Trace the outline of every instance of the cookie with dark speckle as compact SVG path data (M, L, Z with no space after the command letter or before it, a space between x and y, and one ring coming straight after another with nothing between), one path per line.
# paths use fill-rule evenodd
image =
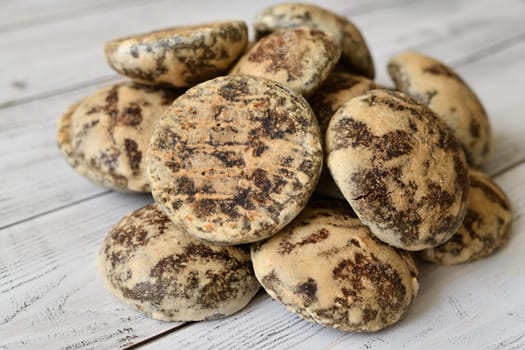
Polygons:
M267 8L259 13L254 20L256 38L260 38L279 29L300 27L305 26L321 30L331 34L334 38L337 44L341 47L343 63L352 71L358 74L366 76L373 79L375 74L373 61L370 52L364 39L360 32L353 23L347 19L332 12L312 4L294 3L283 3Z
M154 198L173 221L187 232L201 239L220 244L241 244L263 239L274 234L291 221L305 206L316 185L322 165L322 152L318 124L310 107L304 99L279 83L259 77L237 75L217 78L198 85L179 97L161 118L150 143L148 170Z
M70 107L58 122L57 142L62 154L71 166L80 174L99 185L122 191L128 191L149 192L149 183L146 172L146 153L150 138L157 122L163 112L173 101L179 93L172 90L148 87L129 83L120 83L103 88Z
M321 132L321 136L323 140L330 120L335 112L347 101L362 94L367 91L380 87L372 81L364 77L351 74L337 70L331 73L323 84L308 100L318 120ZM317 193L337 199L344 199L344 197L331 177L327 167L324 165L316 190Z
M488 117L481 103L469 86L449 67L437 60L414 52L406 52L395 56L389 61L388 71L398 90L410 95L421 102L427 105L452 128L457 139L463 147L468 160L471 165L478 167L486 163L490 158L492 147L492 133Z
M457 231L466 213L469 186L468 169L464 154L451 129L427 107L401 93L387 90L372 90L345 103L332 117L326 135L327 163L333 178L341 191L359 217L379 239L394 246L409 250L420 250L443 244Z
M289 225L278 234L264 241L252 244L252 262L257 279L271 296L286 305L289 310L298 314L307 320L346 331L371 332L380 330L398 321L407 310L418 291L417 269L410 253L399 250L378 240L370 232L350 210L344 210L341 205L324 202L320 207L317 202L310 205Z
M339 48L330 35L320 30L304 27L306 28L286 29L275 32L259 40L235 65L230 74L243 74L264 77L281 83L298 93L307 96L311 95L321 84L326 79L337 63L341 53Z
M97 259L102 276L109 291L133 308L155 319L167 321L196 321L223 318L243 308L258 291L259 285L253 273L249 253L240 247L225 247L212 245L198 240L182 231L154 204L146 206L129 214L113 227L104 240Z
M445 265L458 264L473 261L491 254L503 245L508 240L512 214L509 199L497 184L485 173L472 169L470 169L470 184L469 203L466 216L459 230L444 244L434 248L421 251L418 256L427 261Z
M193 26L169 28L157 31L114 40L107 43L105 47L105 53L110 66L118 72L140 83L151 85L167 85L177 87L187 87L215 77L225 73L244 51L247 45L247 25L241 21L230 21L204 24Z

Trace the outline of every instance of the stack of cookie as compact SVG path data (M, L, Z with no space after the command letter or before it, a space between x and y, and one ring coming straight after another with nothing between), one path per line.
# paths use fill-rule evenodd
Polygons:
M108 86L70 107L59 121L58 144L65 158L80 174L98 184L120 191L151 192L155 202L124 217L107 235L97 259L108 289L123 301L152 318L171 321L191 321L223 318L244 307L262 286L274 298L309 321L349 331L377 331L401 319L418 292L418 272L411 252L428 261L443 264L468 262L487 255L505 243L511 219L509 201L499 187L479 168L489 160L492 136L487 115L473 92L452 70L436 60L416 53L403 53L393 58L387 67L397 89L387 89L373 82L374 67L370 52L359 30L347 19L313 5L293 3L274 6L261 12L255 19L255 43L249 44L246 24L239 21L210 23L197 26L173 28L111 41L105 47L109 65L133 81Z

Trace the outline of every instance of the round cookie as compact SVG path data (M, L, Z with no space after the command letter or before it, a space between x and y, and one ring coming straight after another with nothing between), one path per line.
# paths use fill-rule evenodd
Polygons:
M399 250L376 239L350 210L343 210L340 205L335 205L336 209L326 202L320 206L316 203L310 205L289 225L278 234L266 240L252 244L252 262L257 279L270 295L284 304L289 310L298 314L307 320L346 331L370 332L382 329L398 321L407 310L418 291L417 270L410 253Z
M120 83L103 88L70 107L58 122L57 142L62 154L68 162L78 173L99 185L122 191L150 192L149 183L146 172L146 151L155 126L162 113L171 104L178 94L174 91L137 85L132 83Z
M367 45L362 35L352 22L347 19L332 12L312 4L294 3L284 3L269 7L257 14L254 21L256 38L260 39L268 34L280 29L289 28L293 28L305 26L321 30L331 34L335 40L341 47L343 63L352 71L356 73L373 79L375 74L373 61Z
M321 86L308 100L316 116L320 126L321 136L323 140L330 120L335 112L347 101L362 94L367 91L380 87L372 81L364 77L351 74L337 70L332 72ZM323 168L319 181L315 191L320 194L337 199L344 199L343 195L331 177L326 165Z
M321 86L308 100L318 120L321 132L324 135L328 127L329 122L333 115L343 104L351 99L371 90L380 88L380 86L371 80L364 77L337 70L332 72Z
M305 96L311 95L328 76L338 62L340 55L340 49L329 35L321 30L306 28L286 29L275 32L259 40L235 65L230 74L243 74L264 77L282 83L294 91Z
M450 128L427 107L401 93L385 90L372 90L345 103L331 119L326 135L327 164L334 180L359 217L379 239L394 246L408 250L420 250L440 245L447 241L458 229L466 213L469 185L468 170L464 155Z
M419 256L424 260L435 263L445 265L459 264L476 260L489 255L502 246L508 240L512 214L508 197L486 173L472 169L469 174L470 180L469 203L466 216L459 230L445 244L419 252Z
M166 85L176 87L188 87L217 76L226 73L228 69L244 51L247 45L247 25L241 21L229 21L203 24L194 26L171 28L114 40L107 43L105 47L105 53L108 62L113 69L137 82L150 85Z
M476 167L484 165L490 158L492 147L492 133L488 117L481 103L469 86L451 69L438 60L413 52L406 52L395 56L388 62L388 71L397 89L413 97L422 103L428 105L437 115L443 119L454 132L457 139L463 147L468 161L472 165Z
M234 313L243 308L258 291L259 285L253 274L249 253L240 247L221 247L200 241L181 231L160 209L156 204L143 207L129 214L113 227L104 240L98 256L97 262L105 283L110 292L133 308L152 318L165 321L196 321L222 318Z
M322 165L322 152L318 124L307 102L287 88L271 80L250 76L225 76L198 85L179 97L161 118L150 143L148 170L154 198L173 221L187 232L201 239L219 244L240 244L260 240L274 234L291 221L305 206L316 185Z

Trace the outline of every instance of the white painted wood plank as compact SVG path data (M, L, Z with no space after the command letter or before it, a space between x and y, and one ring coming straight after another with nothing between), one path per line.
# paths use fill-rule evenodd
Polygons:
M469 264L451 267L444 267L420 263L420 292L406 318L389 329L373 334L360 334L346 333L312 324L289 312L280 304L262 295L245 310L228 320L193 324L149 344L146 349L166 349L176 344L183 344L185 349L325 349L443 349L525 349L525 300L522 293L525 288L525 275L522 270L525 265L525 202L525 162L523 164L498 176L496 180L510 197L514 212L514 220L510 242L501 250L491 257ZM487 167L488 173L494 173L525 159L525 123L520 117L523 106L522 94L525 89L525 40L517 45L458 68L459 73L475 88L492 118L496 145L494 159Z
M72 103L95 90L97 85L76 91L6 109L0 110L0 200L0 227L72 202L95 195L104 191L78 176L61 158L55 144L55 127L56 121L66 107ZM525 71L525 62L522 58L525 54L525 44L521 43L511 50L504 50L502 55L496 54L480 61L462 66L458 70L479 95L488 110L493 126L496 140L493 161L488 168L493 174L525 157L522 151L525 146L525 140L522 136L525 132L525 126L518 117L521 112L521 95L525 85L525 74L517 74ZM457 40L464 43L463 55L467 56L477 49L462 39L452 38L453 44L437 43L434 49L436 56L449 57L448 52L458 57ZM500 85L512 80L513 89L504 89Z
M0 3L1 8L0 15L0 31L8 31L19 29L28 26L32 26L47 22L57 21L69 17L76 17L91 13L110 9L116 6L122 7L138 0L95 0L87 1L55 0L48 0L44 1L38 0L2 0Z
M45 1L37 0L2 0L0 4L2 8L2 12L0 12L0 30L14 30L22 28L25 26L33 26L55 21L62 20L68 17L78 17L99 12L103 12L125 7L132 6L141 2L140 0L99 0L81 1L59 0L49 0ZM378 8L378 3L375 1L368 1L358 0L349 5L354 9L358 3L357 12L367 12L372 11ZM171 0L172 6L180 6L184 5L185 0ZM214 6L213 1L208 1L199 3L204 6ZM381 7L388 2L394 4L392 0L381 1ZM148 2L153 2L156 0L151 0Z
M0 349L36 349L51 348L74 349L113 349L134 343L177 325L148 319L131 310L108 293L104 288L96 267L95 258L102 240L106 233L123 215L132 210L152 201L149 196L111 193L94 200L56 212L2 231L0 235L0 244L2 251L0 258Z
M254 1L241 1L229 2L227 7L223 3L200 0L189 2L170 2L166 0L96 14L18 31L14 33L0 33L0 51L4 53L0 58L0 73L4 78L0 83L0 105L41 95L51 90L104 77L111 77L115 74L107 65L103 56L103 43L112 38L162 27L220 19L241 18L250 21L257 10L278 0L268 1L263 5ZM336 0L326 1L316 0L320 4L348 16L357 23L370 43L377 61L380 81L386 76L381 64L391 53L408 46L427 45L436 41L446 41L451 37L476 36L482 39L478 48L503 35L514 35L518 29L524 30L521 20L525 13L525 5L518 0L509 0L507 6L499 6L496 2L488 0L480 1L474 7L469 0L439 2L439 6L431 0L414 2L410 1L396 2L378 0L374 2L354 1L349 4ZM461 48L465 44L461 40L457 45ZM515 10L508 13L509 6ZM456 52L466 52L462 49Z
M107 229L129 209L139 206L142 199L116 194L109 195L21 224L0 232L0 244L3 248L0 258L0 292L10 293L8 297L0 296L0 315L16 315L10 321L0 326L0 345L9 344L9 349L21 347L22 340L31 340L25 348L39 348L51 344L65 347L69 345L88 348L112 348L122 339L121 345L128 340L138 340L166 329L165 324L149 323L106 294L97 278L92 262L99 243ZM54 122L64 108L76 99L74 91L71 96L63 95L52 98L50 103L40 101L4 110L17 110L6 118L4 114L0 116L0 142L7 141L0 146L0 168L6 162L15 173L2 178L6 170L0 169L0 198L4 199L5 189L18 186L19 190L11 192L8 201L0 200L0 204L8 203L3 209L10 210L10 200L20 200L12 215L28 206L37 215L44 206L55 205L60 193L69 197L60 203L67 205L78 196L76 181L84 183L80 188L99 190L74 174L59 157L54 145ZM523 52L513 50L463 67L459 70L480 94L491 114L501 116L497 125L503 132L512 131L508 145L516 150L513 154L507 146L509 160L514 161L513 155L523 150L523 139L518 137L523 123L515 116L521 108L519 101L523 85L515 85L514 81L521 82ZM327 330L305 322L290 314L276 325L276 308L264 306L266 324L258 317L253 322L268 326L256 328L269 338L253 346L271 348L285 338L290 346L300 341L298 347L328 344L336 340L346 347L349 335L335 339L330 333L328 343L323 335ZM248 344L255 341L254 333L242 333L248 321L244 319L225 328L221 332L228 332L230 339L223 344L237 343L243 334ZM45 315L61 308L66 314L46 323ZM495 164L503 166L510 164L499 157L503 150L498 150ZM218 333L207 333L209 344L215 344ZM134 324L133 317L141 320L131 334L128 325ZM500 62L505 64L505 74L501 77L498 72ZM514 82L512 88L500 88L509 79ZM35 164L34 168L23 168L25 159ZM40 205L31 206L32 198L41 198ZM461 54L467 54L477 47L467 47ZM507 328L510 343L515 332ZM93 311L100 312L102 321L93 316ZM27 187L25 196L20 196L24 183ZM68 269L67 265L78 262L77 268ZM366 342L379 343L373 335ZM66 181L73 181L73 189L66 186ZM276 304L263 297L260 302ZM68 291L80 290L69 298ZM118 322L114 321L123 314L128 315ZM92 234L91 240L78 237ZM88 92L90 88L78 92L79 96ZM456 49L443 42L444 48ZM75 326L78 331L68 328L70 324ZM106 222L97 226L97 219ZM56 112L57 116L43 119ZM485 81L487 73L493 78ZM507 114L500 112L508 106ZM46 237L54 237L50 244ZM179 345L178 338L171 345ZM498 167L490 165L491 172ZM492 104L495 99L502 104ZM58 242L57 237L68 242ZM101 304L97 304L98 299L104 299ZM63 169L54 169L62 164ZM112 200L114 196L123 200ZM4 300L9 301L4 308ZM494 86L499 87L496 93Z
M516 42L513 46L501 48L491 53L484 53L475 61L470 61L455 67L455 69L467 83L471 86L482 102L488 113L494 134L494 149L491 161L484 168L490 174L496 174L508 167L525 160L525 123L521 117L523 108L523 93L525 86L525 35L520 42ZM440 57L447 63L454 65L454 61L458 60L456 44L452 43L436 44L432 49L425 50L427 54ZM447 53L455 53L457 58L447 59ZM442 50L440 55L438 50Z
M95 195L104 191L75 174L61 158L55 144L55 122L69 104L95 90L97 85L74 92L67 93L21 105L0 110L0 182L0 228L18 221ZM66 77L70 74L57 74L48 66L40 74L47 74L46 79L56 76ZM243 11L245 17L252 16L247 7L255 8L254 1L240 7L237 11ZM369 2L359 10L360 1L356 1L355 6L349 8L358 11L370 11L370 6L374 4ZM195 20L199 5L188 10L187 21ZM217 12L211 7L200 20L211 19ZM61 51L58 46L41 53L46 57ZM17 43L10 48L15 51L23 44ZM41 37L30 38L32 43L38 43ZM62 42L58 40L44 42L51 45ZM32 57L30 61L33 65L39 62ZM344 10L346 5L339 5L336 9ZM96 34L109 35L97 29ZM102 56L99 63L105 67ZM96 44L102 46L103 40ZM57 28L64 24L56 24ZM132 25L133 20L127 24ZM82 51L78 56L83 56ZM83 72L90 69L82 69Z
M0 190L0 227L98 194L104 191L75 174L61 158L55 144L55 122L69 104L95 90L98 86L94 86L67 93L0 110ZM513 89L504 93L491 82L502 74L515 80L513 71L523 71L523 60L520 60L521 51L506 59L504 66L497 62L484 66L479 69L465 69L474 65L464 67L466 74L465 78L479 93L492 115L498 118L494 123L496 134L512 133L512 137L502 137L502 142L498 141L495 159L499 164L491 169L496 171L521 158L519 152L521 137L523 126L511 112L516 107L514 114L519 113L520 89ZM441 30L451 36L449 40L437 42L430 52L450 63L451 58L465 57L476 51L478 46L470 44L470 36L464 37L445 30ZM419 19L423 10L415 5L414 14L403 14L399 7L389 7L384 11L391 12L390 18L403 18L396 27L398 34L403 38L404 33L414 25L425 26L427 21ZM383 66L391 54L404 48L398 41L396 46L382 46L382 42L372 43L372 49L390 50L377 59L379 74L384 83L388 83ZM452 10L462 12L464 16L477 16L479 10L469 11L464 8L434 9L431 22L449 15ZM379 23L388 20L383 11L369 13L366 18L375 17ZM500 105L507 108L503 113L497 112ZM475 17L468 17L470 22L477 22ZM361 5L361 11L371 10ZM453 22L460 20L455 16ZM346 11L340 4L340 10ZM352 9L359 12L359 7ZM377 33L373 38L381 35ZM524 79L518 75L517 79ZM488 74L491 78L485 79Z
M0 184L0 227L6 226L32 216L102 193L105 189L97 187L74 173L61 157L55 143L55 129L56 121L66 108L75 101L96 90L101 84L97 85L8 108L0 109ZM178 17L181 23L210 20L214 18L228 18L228 11L218 3L212 4L210 8L203 10L207 2L203 1L190 4L180 1L170 3L169 6L178 5L179 11L186 11L187 15ZM132 9L127 8L117 14L113 12L101 14L105 21L112 21L115 17L127 23L120 35L124 35L126 30L132 31L131 27L138 22L142 26L147 26L151 29L161 25L152 18L146 21L134 21L125 16L120 17L121 12L130 11L136 17L143 17L141 11L158 11L155 4L147 4L152 8ZM253 16L251 11L258 6L252 0L234 8L245 17ZM62 40L56 37L57 40L44 42L50 45L49 51L41 52L43 57L48 57L64 48L56 47ZM46 65L41 73L46 75L46 79L62 75L55 72ZM89 71L89 69L75 69L66 66L61 68L67 71L63 76L80 71ZM173 15L168 11L163 12L165 22L174 22ZM86 28L91 32L101 35L118 35L113 32L107 33L99 28L95 31ZM17 42L10 46L15 51L23 45ZM53 27L63 28L68 22L53 24ZM27 38L33 43L39 43L40 37ZM99 57L98 63L106 69L103 57ZM100 39L96 44L101 49L105 39ZM31 65L39 65L33 56L30 60ZM89 18L85 22L93 26L95 21ZM61 30L61 35L70 34ZM93 58L83 57L88 60L95 61ZM356 0L355 7L361 2ZM78 56L83 56L83 52L79 52ZM0 71L4 68L9 68L0 66ZM6 57L2 55L0 61ZM112 76L119 79L117 75Z
M494 174L500 172L509 166L525 159L525 122L523 118L523 111L524 107L523 92L525 88L525 36L520 43L511 48L504 49L474 63L460 66L458 70L464 78L471 84L486 108L492 124L494 135L494 153L491 161L486 168L489 173Z
M183 1L160 0L153 2L141 2L136 5L99 12L80 17L14 31L0 32L0 77L0 105L5 102L42 94L54 89L93 80L97 78L117 75L106 64L103 52L104 43L111 39L140 32L174 26L212 21L234 19L243 19L250 22L257 11L280 0L272 0L263 2L239 0L225 2L201 0ZM370 1L356 0L349 5L339 0L316 0L316 2L338 11L357 9L362 5L370 7ZM387 3L392 0L374 0L373 3Z
M508 38L513 37L520 33L525 33L525 3L521 1L508 1L504 7L497 1L490 0L477 2L465 1L420 1L411 3L405 7L395 7L382 12L373 13L368 16L357 16L355 21L363 31L370 44L374 58L377 63L377 78L378 82L391 85L386 70L386 63L391 56L401 51L414 50L437 58L449 64L453 64L458 60Z
M56 145L55 137L57 120L68 106L88 94L96 90L100 86L95 86L59 95L35 102L0 110L0 228L38 214L105 192L107 190L97 186L80 176L70 167L62 157Z
M522 269L525 264L525 215L525 163L518 167L498 177L497 181L510 196L515 213L510 242L493 256L472 263L449 267L420 263L420 291L406 317L394 326L373 334L347 333L313 324L286 310L284 306L266 296L260 296L250 304L248 308L229 319L192 324L147 344L143 349L171 349L175 346L187 349L298 349L461 349L525 349L525 300L522 295L525 285L525 274Z

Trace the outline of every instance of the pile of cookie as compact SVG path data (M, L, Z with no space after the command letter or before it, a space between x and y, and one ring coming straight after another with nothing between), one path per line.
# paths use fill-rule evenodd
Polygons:
M59 121L58 144L66 160L79 173L96 183L120 191L152 192L155 203L128 214L110 230L102 245L97 261L108 289L121 300L152 318L170 321L193 321L223 318L243 308L262 286L268 294L305 319L347 331L377 331L401 319L418 292L418 272L413 256L439 264L465 263L489 255L506 241L512 216L507 196L480 168L488 161L492 146L491 128L483 107L470 88L450 68L435 59L413 52L397 54L387 65L396 89L384 87L374 82L374 66L370 52L360 32L348 19L313 5L295 3L275 5L259 13L254 22L256 42L249 44L247 25L241 21L219 22L190 27L177 27L107 42L105 52L109 65L132 81L108 86L70 107Z

